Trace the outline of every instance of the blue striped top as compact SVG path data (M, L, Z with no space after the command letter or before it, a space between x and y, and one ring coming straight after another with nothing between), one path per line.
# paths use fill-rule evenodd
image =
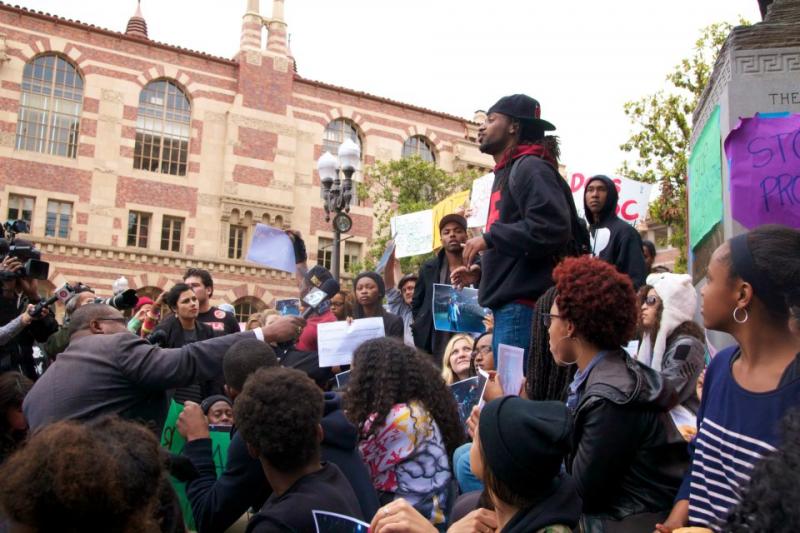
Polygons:
M739 349L735 346L719 352L713 359L706 372L701 405L697 415L698 433L691 445L692 462L676 499L689 499L689 525L708 527L718 532L732 509L740 500L741 490L746 487L755 463L764 455L774 450L779 444L779 432L780 422L787 410L800 405L800 376L785 376L776 390L764 393L749 392L738 385L733 378L731 364Z

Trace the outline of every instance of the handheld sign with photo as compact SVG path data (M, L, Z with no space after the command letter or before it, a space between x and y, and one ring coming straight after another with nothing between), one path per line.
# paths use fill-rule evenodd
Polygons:
M730 164L730 188L732 217L748 229L764 224L780 224L800 229L800 114L784 114L778 116L764 116L758 114L751 118L742 118L736 128L730 133L725 141L725 152Z
M351 364L354 351L365 341L386 336L382 317L374 317L354 320L349 325L347 321L324 323L318 324L318 344L319 364L320 368L339 366Z
M477 405L483 392L480 386L480 379L477 375L470 378L451 384L450 389L456 401L460 417L462 422L465 426L473 407Z
M275 304L275 308L280 315L300 316L300 300L295 298L293 299L289 299L277 300Z
M478 290L473 288L455 289L452 285L434 284L433 291L433 306L434 326L436 330L443 331L469 333L482 333L486 331L484 321L489 311L478 304Z
M294 274L296 270L294 248L291 239L283 230L263 224L257 224L245 259L274 269Z
M331 512L317 510L313 510L312 513L315 521L316 533L369 533L369 524L351 517Z
M518 395L524 380L524 373L523 368L525 349L503 344L499 344L498 349L498 375L505 395Z

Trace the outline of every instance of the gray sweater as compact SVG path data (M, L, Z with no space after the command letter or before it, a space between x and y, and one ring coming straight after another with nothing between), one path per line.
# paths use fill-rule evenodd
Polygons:
M219 337L173 349L163 349L129 332L107 335L90 335L72 340L68 347L37 381L23 402L23 411L32 431L55 421L71 419L84 420L115 413L123 418L143 421L159 432L167 414L167 390L186 386L198 381L209 380L221 374L223 356L229 347L241 339L254 338L254 332L245 332Z

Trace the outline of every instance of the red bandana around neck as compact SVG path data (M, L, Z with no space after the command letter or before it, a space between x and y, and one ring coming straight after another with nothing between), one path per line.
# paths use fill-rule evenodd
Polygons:
M509 164L509 162L526 155L533 155L539 157L551 165L554 169L558 170L558 164L555 158L549 150L540 144L523 144L515 147L513 151L505 153L502 159L498 162L494 168L495 173Z

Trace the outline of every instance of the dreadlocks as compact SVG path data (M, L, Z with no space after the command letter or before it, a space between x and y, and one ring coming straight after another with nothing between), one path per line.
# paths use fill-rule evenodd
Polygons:
M528 398L532 400L542 401L546 400L565 401L567 386L572 380L575 370L575 366L561 367L556 364L549 348L549 338L548 329L544 325L542 315L549 313L556 296L556 290L553 286L537 300L535 313L532 328L531 343L529 349L528 371L526 383Z

